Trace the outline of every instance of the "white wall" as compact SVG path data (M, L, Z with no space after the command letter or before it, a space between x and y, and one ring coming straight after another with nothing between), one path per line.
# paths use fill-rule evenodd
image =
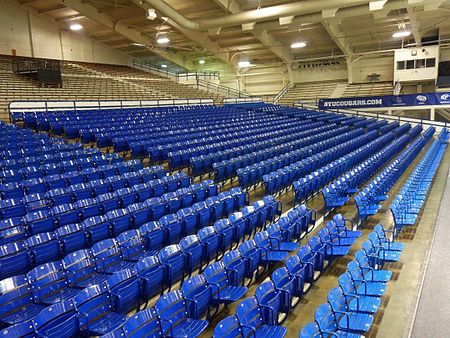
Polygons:
M347 80L348 76L346 66L335 66L331 67L327 66L328 67L304 68L300 68L297 70L293 70L294 83L316 82L321 81L336 81Z
M399 81L404 82L414 82L430 80L436 80L438 75L439 53L439 46L426 46L419 48L413 48L397 49L395 52L394 66L395 66L394 76L395 82ZM426 59L434 59L435 59L434 67L416 67L409 69L398 69L398 62L418 62L418 60L424 61Z
M63 29L47 21L39 16L9 2L5 0L0 0L0 54L12 55L12 49L16 49L18 56L45 58L74 61L128 65L132 63L132 58L127 55L91 39L81 33L73 33Z
M362 83L369 82L367 75L375 73L381 75L379 81L393 81L394 64L394 60L393 56L388 56L384 57L365 57L357 61L352 63L353 73L353 83Z

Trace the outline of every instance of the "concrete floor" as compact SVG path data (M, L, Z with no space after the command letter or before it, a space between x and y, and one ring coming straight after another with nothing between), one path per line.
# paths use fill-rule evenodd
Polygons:
M433 235L434 227L444 191L447 175L450 165L450 150L447 149L436 176L419 220L418 224L405 230L398 238L407 245L400 262L386 264L385 268L394 271L393 279L389 282L386 293L383 298L382 305L375 317L375 321L366 337L408 337L413 321L416 305L429 248ZM378 214L368 219L362 227L363 235L353 246L348 256L335 260L327 269L283 323L288 329L287 338L298 337L299 332L303 326L313 320L316 307L326 301L328 291L337 285L337 279L346 269L347 263L353 259L353 254L359 249L375 225L380 223L390 228L394 223L388 207L392 199L400 189L415 166L419 161L428 147L426 147L419 155L391 191L387 200ZM223 309L211 320L208 328L201 337L211 337L215 326L224 318L234 313L239 302L235 302L228 307ZM326 217L325 221L337 213L341 213L347 218L356 219L357 211L352 200L347 205L332 212L330 216ZM318 218L324 214L323 196L319 195L308 202L308 206L318 211ZM293 207L293 192L289 191L277 197L283 202L283 213ZM269 271L251 285L246 296L253 296L256 288L262 282L277 268L284 265L280 264L272 267ZM264 195L263 187L250 191L251 201L259 200ZM320 228L324 226L324 222L316 225L315 229L309 236L315 235ZM237 185L237 182L225 185L224 190ZM300 244L306 243L306 238Z

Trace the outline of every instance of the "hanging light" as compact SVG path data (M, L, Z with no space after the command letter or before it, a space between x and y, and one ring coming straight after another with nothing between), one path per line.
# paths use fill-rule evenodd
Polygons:
M161 68L167 68L167 65L165 64L161 64Z
M295 42L291 44L291 48L294 49L303 48L308 44L305 42Z
M83 26L80 24L75 23L70 25L70 30L75 31L79 31L83 29Z
M202 65L205 64L205 60L204 59L201 59L198 61L200 65L201 63Z
M240 61L239 60L238 65L241 68L245 68L250 66L251 65L250 61Z
M170 40L167 36L161 35L162 36L158 36L156 41L157 41L158 44L168 44L166 43L170 42Z
M401 30L403 31L398 31L394 33L393 33L392 37L394 38L407 37L411 35L411 32L406 30Z

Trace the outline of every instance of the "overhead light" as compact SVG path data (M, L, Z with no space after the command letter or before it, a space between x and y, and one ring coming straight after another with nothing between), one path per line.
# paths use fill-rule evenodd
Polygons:
M200 59L199 62L199 64L205 64L205 60L204 59Z
M153 10L152 8L147 10L147 14L146 18L149 20L153 20L157 18L157 15L154 9Z
M238 65L241 68L245 68L250 66L251 65L250 61L240 61L239 60Z
M306 42L294 42L296 43L292 43L291 46L292 49L303 48L307 45Z
M144 47L146 45L139 43L131 43L131 45L140 47Z
M83 29L83 26L80 24L71 24L70 27L71 30L74 31L78 31Z
M393 33L392 37L395 38L406 37L411 35L411 32L409 31L404 30L402 31L398 31L394 33Z
M160 44L166 44L171 41L170 40L168 37L164 36L161 36L157 37L157 43Z
M161 67L162 68L167 68L167 65L166 64L162 64Z

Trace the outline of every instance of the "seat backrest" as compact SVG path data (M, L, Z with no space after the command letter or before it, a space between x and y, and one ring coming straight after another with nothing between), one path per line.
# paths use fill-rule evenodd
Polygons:
M144 239L146 244L146 247L151 250L158 250L162 248L165 241L164 231L159 221L155 221L151 222L145 223L139 227L139 231L141 235Z
M66 270L64 268L61 261L55 261L57 262L46 263L35 268L26 274L31 285L34 297L39 301L49 295L64 289L70 285L69 281L67 278Z
M230 316L225 318L218 323L214 329L213 338L230 338L243 337L241 327L238 319L236 315L232 315Z
M181 286L182 295L186 299L187 303L188 312L188 316L192 318L199 319L204 316L207 312L212 299L211 286L207 282L203 274L199 274L188 279L183 282Z
M314 315L315 320L321 331L334 332L338 330L337 322L331 307L328 303L324 304L323 304L316 308Z
M74 296L73 301L77 311L85 316L89 322L96 320L108 314L109 313L113 312L113 305L111 299L110 293L107 288L106 284L99 284L90 286L82 290Z
M213 293L214 295L220 293L220 290L224 289L225 287L229 285L229 282L227 274L224 263L221 261L210 264L204 271L204 275L206 280L212 287Z
M164 336L170 336L172 335L170 326L175 327L185 322L187 318L187 310L186 306L185 301L180 290L176 290L167 293L159 298L155 305L155 308L159 317L161 320L161 324Z
M19 275L13 277L7 278L0 281L0 318L6 314L12 311L18 310L24 306L33 303L33 296L30 285L26 276L24 275Z
M114 307L116 311L126 314L138 307L141 299L141 287L136 270L132 268L133 269L123 269L112 274L105 282L112 296Z
M34 327L38 335L44 337L72 337L80 335L80 326L78 314L72 301L72 300L59 302L44 309L37 315L33 321Z
M239 321L243 326L242 330L244 337L251 336L254 334L248 327L252 328L254 332L263 325L263 320L261 310L257 301L256 297L245 298L237 307L236 312Z
M299 338L321 338L323 337L321 332L316 322L312 322L307 324L302 328L302 329L299 335Z
M155 308L150 308L138 312L127 320L124 325L123 330L125 333L126 337L135 338L145 338L143 337L154 338L163 337L161 329L161 324L157 314Z
M81 281L86 278L97 272L96 263L90 251L86 249L82 249L84 250L79 250L66 255L62 261L64 267L68 272L68 278L70 282L76 285Z
M13 325L3 329L4 330L0 330L0 335L3 337L26 338L34 338L36 337L36 333L33 326L31 322L28 321Z

